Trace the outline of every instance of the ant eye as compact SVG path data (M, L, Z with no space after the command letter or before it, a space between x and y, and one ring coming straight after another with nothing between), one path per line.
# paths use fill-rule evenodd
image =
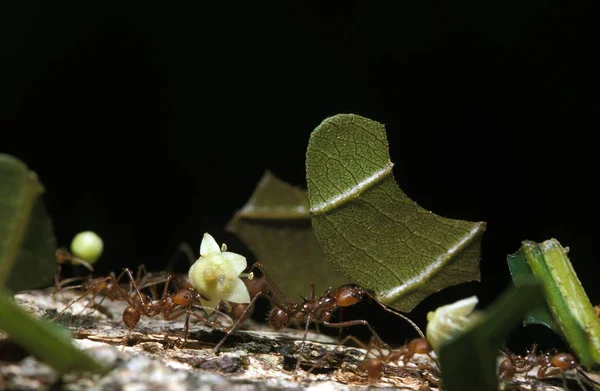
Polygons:
M357 295L354 291L352 294L352 297L356 298L357 296Z
M184 297L186 299L190 299L190 295L189 294L185 294Z

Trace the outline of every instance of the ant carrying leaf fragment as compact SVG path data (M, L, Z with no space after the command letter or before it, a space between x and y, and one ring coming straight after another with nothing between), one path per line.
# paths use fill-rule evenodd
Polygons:
M311 134L306 156L306 174L314 234L327 260L335 265L336 269L364 288L374 291L377 299L401 311L410 311L427 296L444 288L480 278L479 263L481 239L486 227L485 222L472 222L445 218L423 209L403 193L394 180L384 125L354 114L342 114L325 119Z
M256 263L251 267L260 270L268 290L262 290L256 293L244 311L238 316L236 321L219 343L215 346L214 350L218 351L229 335L237 329L240 323L245 317L246 312L251 308L258 298L265 297L271 302L272 306L268 316L268 322L271 328L276 331L290 325L291 321L300 321L305 323L304 335L298 351L299 357L303 354L309 327L312 323L334 328L344 328L354 326L365 326L371 333L373 338L383 347L388 345L382 340L368 321L362 319L333 322L332 317L336 310L358 304L364 297L370 297L385 310L396 315L407 321L423 339L424 335L417 325L408 318L391 308L380 302L369 292L356 285L350 284L333 289L329 288L322 297L317 297L315 291L315 285L311 283L309 295L303 298L303 303L297 303L284 296L281 291L260 263ZM301 360L297 360L296 370L298 370Z

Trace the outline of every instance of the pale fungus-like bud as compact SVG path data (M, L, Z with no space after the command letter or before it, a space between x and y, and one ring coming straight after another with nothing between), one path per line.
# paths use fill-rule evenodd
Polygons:
M478 302L477 296L471 296L451 304L439 307L434 311L430 311L427 316L428 323L426 330L426 338L438 354L440 346L476 323L479 317L477 312L474 309Z
M207 312L210 314L219 304L223 300L227 306L229 302L238 303L250 303L250 296L248 290L241 278L253 279L253 273L243 273L247 266L246 258L238 254L232 252L228 252L225 244L220 248L214 238L209 234L205 232L200 248L200 257L191 267L189 271L189 278L192 285L200 294L209 299L208 301L202 301L203 306L207 307Z
M71 245L71 252L74 257L84 261L89 264L95 263L100 257L103 251L103 241L94 231L84 231L77 234L73 239ZM79 261L74 263L80 263Z

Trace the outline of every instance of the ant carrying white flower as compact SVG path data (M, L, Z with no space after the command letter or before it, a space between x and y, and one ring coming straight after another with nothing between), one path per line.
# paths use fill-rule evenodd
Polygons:
M189 271L190 284L204 297L209 301L201 301L210 315L223 299L226 307L230 309L229 302L242 304L250 302L250 296L247 288L241 278L253 279L253 273L243 273L247 266L246 258L233 252L228 252L225 243L220 249L214 238L209 234L205 232L200 248L200 257L191 267Z

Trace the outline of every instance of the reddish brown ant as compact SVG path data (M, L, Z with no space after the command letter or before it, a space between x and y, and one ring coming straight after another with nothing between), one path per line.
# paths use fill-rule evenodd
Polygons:
M539 379L543 379L560 374L562 379L564 389L568 390L565 372L571 370L576 370L578 375L590 383L597 387L597 383L589 378L581 369L574 356L570 353L540 354L536 354L536 345L534 345L531 351L523 357L518 356L503 349L505 356L499 367L499 380L502 382L510 381L518 373L525 373L526 378L529 371L539 366L535 376ZM586 390L578 376L576 380L583 390Z
M173 320L186 315L181 346L186 343L189 332L189 321L192 316L214 328L223 329L220 325L193 311L201 306L201 299L205 299L191 287L180 288L173 294L168 292L170 285L175 278L171 275L167 276L161 299L152 299L140 291L149 284L160 283L155 281L149 282L144 276L140 277L141 273L134 279L132 272L128 269L124 269L122 273L117 278L112 272L108 277L92 279L85 285L92 285L87 291L72 301L52 319L55 320L69 307L89 294L93 293L92 301L98 294L102 293L104 297L114 301L122 301L128 304L122 315L122 321L128 329L128 333L122 340L125 345L128 341L132 331L138 324L142 316L151 318L161 314L165 320ZM128 275L130 282L130 290L124 289L119 282L124 275ZM219 314L226 315L219 311L214 311ZM140 281L144 285L139 285Z
M425 377L429 382L439 385L440 379L439 367L437 360L433 354L433 350L429 342L424 338L416 338L410 341L400 348L394 350L384 351L380 343L373 337L368 346L350 334L342 340L335 348L322 357L310 368L308 372L312 371L335 352L348 341L352 341L367 351L358 369L362 371L366 370L369 384L376 383L381 377L384 372L385 365L403 363L401 369L404 374L408 373L415 374L420 377ZM415 367L407 368L407 364L411 361L416 354L427 355L432 359L435 365L428 365L420 363ZM375 350L378 354L377 357L373 357L369 358L370 353Z
M315 285L311 284L310 292L301 304L294 303L283 295L281 291L268 275L260 263L255 263L250 270L256 268L260 270L265 280L264 284L271 288L269 292L264 287L254 296L244 311L240 313L233 325L219 343L215 347L213 351L217 352L226 339L238 326L257 299L262 296L267 298L274 305L268 316L268 323L272 329L279 330L287 326L294 320L305 321L304 335L299 350L302 354L310 323L319 323L327 327L342 328L358 325L362 325L368 328L374 338L378 340L381 345L387 346L372 327L366 320L355 320L340 322L331 322L333 314L338 308L348 307L358 303L366 296L373 298L382 308L399 316L406 320L424 337L419 327L403 315L391 309L380 302L370 293L356 285L346 285L333 289L329 288L321 298L315 298ZM297 369L301 361L297 361Z
M130 271L127 269L125 270L129 277L135 293L130 298L126 299L128 305L125 309L122 317L124 324L128 327L129 331L124 341L128 340L132 330L136 327L142 315L146 317L151 318L161 314L165 320L174 320L186 314L183 333L183 341L178 346L186 345L189 332L189 322L191 316L212 327L218 329L223 329L220 325L194 312L195 308L202 307L201 300L207 300L190 286L178 289L174 295L168 292L169 285L173 278L170 274L167 278L161 298L157 300L152 300L140 291ZM215 310L214 312L224 315L222 312Z
M121 287L119 282L126 272L124 271L117 277L111 272L108 277L91 277L93 276L71 278L63 281L68 283L77 280L86 279L88 280L78 285L65 286L63 282L53 294L66 290L77 289L81 288L84 292L71 302L61 311L55 316L54 320L74 304L91 294L92 296L84 308L82 312L94 302L94 310L107 298L112 301L125 301L124 297L127 296L127 292L131 292L133 288L130 281L127 291ZM144 265L139 265L135 280L135 282L140 289L148 287L151 291L152 297L156 299L155 285L166 282L167 275L163 273L149 273ZM99 295L103 296L99 303L95 305L95 298Z

